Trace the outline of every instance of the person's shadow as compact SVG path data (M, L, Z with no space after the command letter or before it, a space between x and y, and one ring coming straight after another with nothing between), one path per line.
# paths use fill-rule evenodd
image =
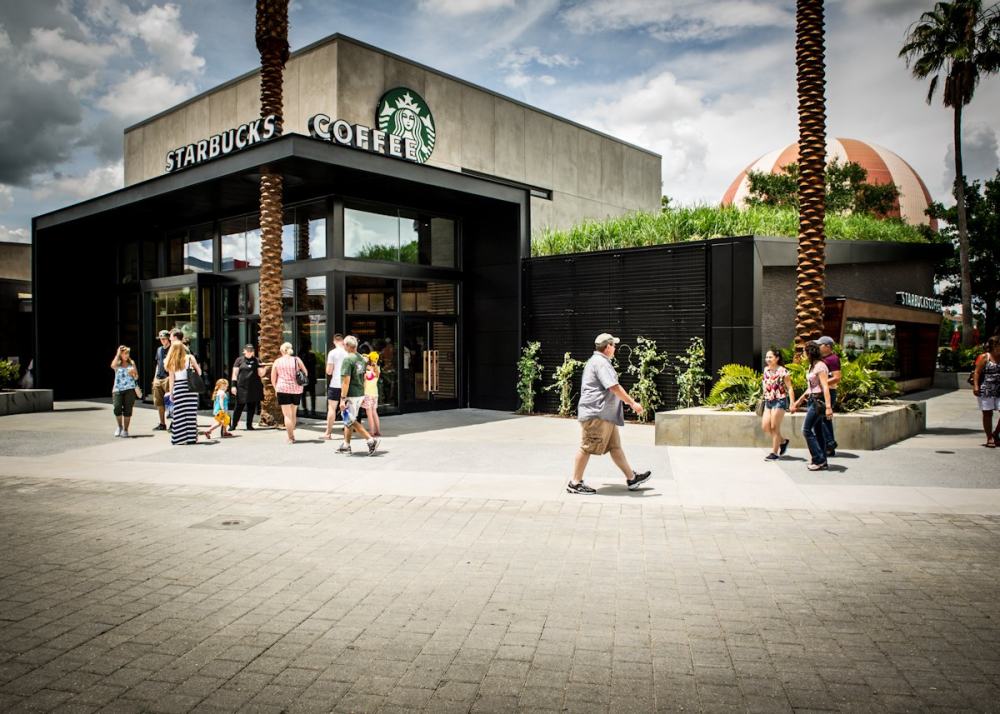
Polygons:
M606 483L596 489L597 495L624 495L633 498L641 498L660 497L663 493L654 492L656 489L652 486L642 487L635 490L629 490L624 484L618 483Z

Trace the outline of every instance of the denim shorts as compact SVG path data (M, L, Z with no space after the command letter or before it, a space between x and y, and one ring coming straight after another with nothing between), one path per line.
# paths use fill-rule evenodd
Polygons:
M765 400L765 408L770 410L771 409L781 409L787 411L789 407L789 401L788 397L778 399L774 400Z

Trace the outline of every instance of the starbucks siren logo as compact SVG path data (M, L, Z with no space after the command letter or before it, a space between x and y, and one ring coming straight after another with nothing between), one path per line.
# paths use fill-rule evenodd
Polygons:
M380 100L376 111L378 128L389 134L409 139L414 144L417 161L423 163L427 161L434 149L436 133L432 115L426 103L421 96L412 90L405 87L398 87L385 93Z

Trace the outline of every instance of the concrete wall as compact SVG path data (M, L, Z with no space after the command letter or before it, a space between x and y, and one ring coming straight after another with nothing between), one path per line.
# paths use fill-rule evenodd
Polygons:
M20 281L31 281L31 244L0 242L0 279Z
M386 90L405 84L420 93L430 106L437 128L436 146L428 164L458 171L465 168L552 190L553 200L533 198L531 205L533 234L546 227L566 228L586 218L602 218L634 210L658 211L661 192L661 161L660 157L452 78L346 38L340 37L295 54L287 64L285 78L285 131L306 134L306 119L317 112L373 126L377 101ZM125 134L125 185L163 175L166 152L259 116L258 73L254 74L201 96Z
M933 295L934 265L931 261L911 261L902 263L829 264L826 269L826 296L840 296L894 305L896 290L922 295ZM762 295L762 349L766 350L773 346L786 347L793 341L795 330L795 267L764 267L763 272Z

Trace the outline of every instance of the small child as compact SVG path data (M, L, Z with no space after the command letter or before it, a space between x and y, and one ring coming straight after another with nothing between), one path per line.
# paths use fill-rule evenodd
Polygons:
M212 433L216 427L221 427L221 438L230 438L232 435L227 429L230 423L230 416L228 412L228 394L229 382L225 379L219 379L216 383L213 393L213 416L216 423L210 428L203 433L206 438L212 438Z
M380 369L378 365L379 356L377 352L372 351L369 355L364 380L364 398L362 405L366 411L368 418L368 430L374 438L380 436L380 422L377 411L379 398L378 383L380 376Z

